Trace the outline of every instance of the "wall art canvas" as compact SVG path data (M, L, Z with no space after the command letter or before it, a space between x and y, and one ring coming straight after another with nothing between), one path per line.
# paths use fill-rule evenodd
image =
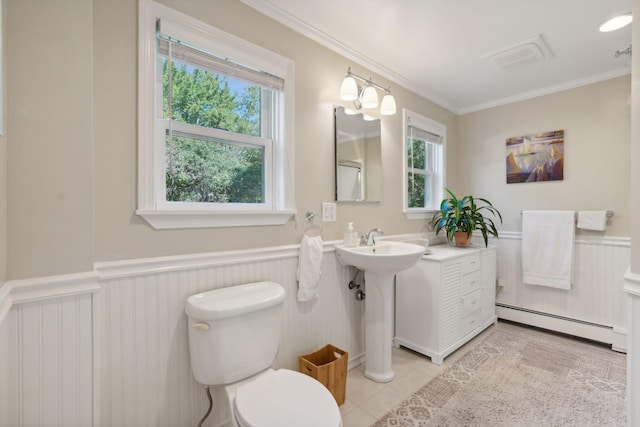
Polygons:
M506 143L507 154L506 159L506 184L517 183L563 180L564 138L564 130L552 131L516 137L507 138Z

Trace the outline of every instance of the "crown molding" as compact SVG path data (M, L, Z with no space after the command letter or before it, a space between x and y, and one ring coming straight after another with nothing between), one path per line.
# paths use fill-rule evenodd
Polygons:
M461 115L510 104L539 97L600 82L630 74L631 72L630 67L623 67L607 72L550 86L526 92L520 94L491 101L459 109L458 114Z

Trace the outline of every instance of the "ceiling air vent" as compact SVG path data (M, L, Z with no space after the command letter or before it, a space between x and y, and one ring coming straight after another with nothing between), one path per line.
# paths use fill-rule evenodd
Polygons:
M515 66L544 60L546 58L551 56L551 52L541 35L536 36L521 42L499 49L492 50L481 55L481 58L485 58L502 68L514 67Z

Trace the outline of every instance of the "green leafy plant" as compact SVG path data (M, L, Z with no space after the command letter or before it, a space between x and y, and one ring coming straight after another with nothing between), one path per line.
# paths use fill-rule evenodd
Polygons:
M469 195L458 199L449 189L445 189L450 197L442 200L439 211L435 213L431 221L431 225L437 236L442 229L446 231L448 242L454 241L455 232L465 232L469 239L474 230L480 230L486 246L488 245L488 234L498 238L498 233L494 221L490 218L483 215L483 212L497 217L502 224L502 217L500 213L488 200L481 198L475 198ZM482 201L482 205L477 203Z

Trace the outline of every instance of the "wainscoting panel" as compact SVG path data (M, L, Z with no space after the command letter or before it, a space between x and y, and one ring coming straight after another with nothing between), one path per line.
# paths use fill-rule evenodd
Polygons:
M596 331L596 336L586 338L599 339L614 344L614 348L624 350L627 325L627 306L623 289L625 272L628 267L630 258L630 244L628 238L577 238L574 249L574 281L570 290L565 290L524 284L522 280L521 253L521 233L512 233L502 232L498 240L493 241L498 247L498 279L504 279L504 287L497 292L498 316L512 320L521 320L504 315L508 311L514 315L519 316L514 310L523 310L523 318L529 318L540 313L551 316L545 322L555 317L561 322L574 321L580 330L586 325Z
M57 425L64 426L94 426L94 358L93 337L95 332L93 322L93 292L13 304L0 326L0 427Z
M297 369L297 357L330 343L348 351L351 366L361 361L364 353L363 302L356 301L347 285L355 271L337 263L333 242L326 242L317 301L301 303L296 301L298 245L283 247L104 263L96 263L96 271L61 277L40 278L5 283L0 292L0 427L59 425L70 426L195 426L209 407L202 385L196 383L191 374L184 304L188 296L203 291L250 282L269 280L282 284L286 291L283 337L275 366ZM629 238L581 239L576 240L575 283L570 291L526 285L521 283L520 233L501 233L501 238L491 242L497 245L498 278L505 281L505 289L498 293L498 303L543 314L536 316L552 319L560 317L577 324L589 324L626 338L629 298L622 288L629 261ZM230 416L221 389L213 389L214 408L206 427L223 426Z
M326 248L323 258L319 297L316 301L300 303L296 301L298 248L291 247L185 257L97 264L96 268L101 277L102 325L101 421L103 426L195 426L207 410L208 402L203 387L194 380L191 372L188 346L187 323L184 307L187 296L208 290L258 281L274 281L284 286L286 293L283 337L275 366L297 369L297 356L313 351L329 342L348 351L352 360L358 360L364 350L362 317L365 303L357 301L347 286L352 270L338 264L332 246ZM221 426L230 418L222 391L217 387L213 390L214 408L206 426Z
M630 316L629 329L629 347L627 367L627 426L640 426L640 406L636 402L640 401L640 274L630 271L629 267L625 275L625 284L624 289L628 296L628 302Z

